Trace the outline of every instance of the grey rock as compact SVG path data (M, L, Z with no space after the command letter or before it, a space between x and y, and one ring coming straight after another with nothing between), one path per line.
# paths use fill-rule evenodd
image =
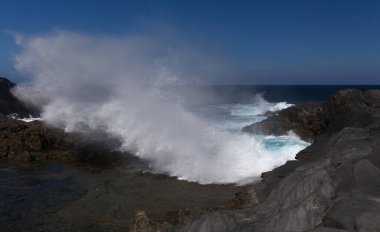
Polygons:
M365 232L368 228L372 229L368 231L378 231L378 222L380 210L380 203L373 200L356 195L350 196L339 198L330 210L323 219L323 225L336 228L345 229L351 231L358 231L358 226L361 226ZM376 220L373 223L372 220Z
M311 232L348 232L348 230L340 229L325 227L320 227L316 228L310 231Z
M276 116L272 116L260 123L246 127L242 131L281 134L291 128L303 138L312 138L314 143L296 156L299 161L288 162L284 165L262 175L262 182L253 185L261 203L251 209L241 211L233 210L229 212L222 212L206 215L183 228L191 228L193 232L197 230L206 231L267 231L271 232L290 231L324 231L328 232L349 231L379 231L380 189L380 90L372 90L364 92L357 90L343 90L338 92L329 99L320 110L324 114L318 114L324 126L307 127L306 112L314 111L294 107L293 109L282 111ZM317 128L314 132L311 128Z

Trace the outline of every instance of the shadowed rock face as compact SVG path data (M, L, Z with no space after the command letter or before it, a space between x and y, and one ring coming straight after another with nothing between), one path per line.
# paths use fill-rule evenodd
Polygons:
M0 160L13 160L27 162L38 160L67 160L105 167L115 165L121 165L127 161L132 161L133 157L124 152L117 150L120 145L119 140L95 133L92 135L85 135L70 133L66 133L62 130L46 126L43 122L35 121L27 123L19 120L16 120L0 114Z
M363 92L359 90L353 89L349 89L345 90L341 90L329 98L327 102L325 103L326 107L326 119L329 126L329 131L334 132L338 131L346 127L365 127L370 125L374 123L379 123L380 116L378 110L380 102L380 90L370 90Z
M28 106L21 102L11 94L11 89L16 86L15 84L11 82L7 79L6 78L0 77L0 113L5 115L12 114L16 114L20 117L29 117L30 115L34 116L38 115L38 111L30 106Z
M44 160L50 158L68 159L71 155L68 147L65 147L64 143L65 135L63 131L53 129L45 127L41 122L36 122L26 123L22 121L12 119L0 114L0 160L15 160L29 162L35 160Z
M364 92L357 90L344 90L336 92L327 102L297 106L284 110L277 115L253 126L243 129L247 131L252 130L270 131L275 134L281 134L286 128L291 128L302 137L313 139L314 143L297 155L298 161L289 161L284 165L262 175L262 181L254 185L260 204L252 208L239 210L221 211L210 213L191 223L172 229L174 231L274 231L331 231L380 231L380 102L380 90L371 90ZM308 118L318 121L309 123ZM280 129L273 125L280 125Z

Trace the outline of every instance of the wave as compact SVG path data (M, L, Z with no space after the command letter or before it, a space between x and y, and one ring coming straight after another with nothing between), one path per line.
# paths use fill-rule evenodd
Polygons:
M230 106L226 106L230 109L230 114L234 116L254 116L263 115L268 112L275 112L289 107L293 105L286 102L272 103L269 102L264 99L263 94L264 93L259 93L261 94L256 94L252 101L252 103L248 104L231 104Z
M25 38L19 41L23 49L16 57L16 68L30 77L31 81L16 88L15 93L19 98L39 106L42 110L42 119L47 123L60 127L69 132L100 130L120 139L122 143L121 150L133 152L137 156L149 161L152 172L166 173L179 178L204 184L213 183L240 183L257 178L261 173L272 169L289 159L293 159L296 153L308 145L295 136L282 137L292 141L274 151L267 148L270 138L221 130L196 114L185 109L174 97L162 92L160 86L171 84L178 78L178 68L171 63L163 68L163 63L157 60L168 60L168 57L162 58L162 45L149 38L114 38L96 37L64 32L60 32L47 35ZM246 116L250 114L262 114L266 110L276 110L288 105L281 103L268 103L259 97L259 107L233 109L230 113ZM180 76L187 76L182 71Z
M223 130L227 130L233 132L239 132L245 126L255 123L259 122L267 118L266 113L269 112L276 112L289 107L293 105L286 102L272 103L265 100L263 96L263 92L255 95L248 101L240 103L229 103L209 105L201 107L198 111L199 115L207 119L210 119L210 123L214 124L218 128Z

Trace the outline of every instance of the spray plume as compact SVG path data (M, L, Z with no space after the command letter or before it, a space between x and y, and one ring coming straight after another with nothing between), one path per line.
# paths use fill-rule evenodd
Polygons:
M303 144L296 144L280 154L274 155L265 149L261 137L242 134L235 134L214 128L207 122L185 109L180 98L167 91L167 86L183 85L185 78L203 77L186 64L197 65L207 68L207 61L201 59L192 63L186 56L180 57L161 41L148 36L130 36L117 38L85 35L61 31L42 36L19 37L17 42L23 49L15 58L17 70L29 77L30 81L18 87L14 92L18 97L41 107L42 117L47 123L60 127L69 132L92 130L100 130L118 138L122 141L121 150L131 151L136 155L149 161L153 171L167 173L178 178L203 183L239 183L258 176L263 172L292 159L297 152L306 146Z

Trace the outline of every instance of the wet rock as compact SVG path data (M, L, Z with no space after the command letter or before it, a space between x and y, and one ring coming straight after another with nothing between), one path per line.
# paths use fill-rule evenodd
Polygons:
M0 114L0 160L14 160L26 162L31 162L37 160L45 160L50 159L67 160L94 165L95 166L109 167L115 165L121 165L127 161L128 154L119 150L120 144L119 140L108 136L95 133L83 135L84 134L67 133L59 129L50 127L39 121L26 122L10 118L4 115Z
M0 168L0 180L1 184L0 191L0 231L65 231L61 222L57 222L61 226L54 229L43 229L42 225L52 220L53 214L63 208L67 205L72 203L84 196L88 192L85 187L69 177L55 177L49 176L45 178L43 173L37 171L38 175L32 175L24 170L20 172L12 169Z
M104 134L89 134L85 135L77 134L71 134L67 136L66 141L71 146L71 150L76 160L82 163L86 163L95 166L111 167L117 165L123 164L127 160L127 156L132 156L126 152L123 152L119 149L121 145L120 140L117 139Z
M71 155L68 148L64 144L65 135L62 131L50 128L47 127L40 122L34 122L28 123L10 118L0 114L0 160L15 160L27 162L38 160L43 160L51 158L69 159Z
M271 116L267 119L263 121L247 126L242 129L243 132L270 135L286 135L290 131L292 131L298 135L302 139L308 141L313 141L319 134L323 133L326 128L325 113L324 107L322 103L308 103L306 104L298 105L290 107L279 112L277 115Z
M284 135L291 131L297 134L302 139L308 141L315 141L317 137L327 131L332 134L346 127L357 127L355 128L365 127L379 122L380 116L379 110L380 104L380 90L368 90L364 92L356 89L347 89L338 91L325 102L317 103L308 103L293 106L283 110L263 121L244 127L241 131L249 133L259 133L267 135Z

